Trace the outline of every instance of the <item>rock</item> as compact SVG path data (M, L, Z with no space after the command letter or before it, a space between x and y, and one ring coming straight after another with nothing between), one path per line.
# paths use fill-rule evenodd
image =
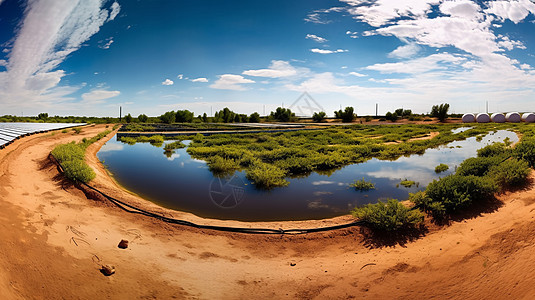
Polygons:
M295 266L296 264L297 263L292 263L294 262L290 263L290 266Z
M109 276L114 274L115 272L115 267L111 265L102 265L101 267L101 271L104 275Z
M122 239L118 245L119 248L124 249L128 248L128 240L126 240Z

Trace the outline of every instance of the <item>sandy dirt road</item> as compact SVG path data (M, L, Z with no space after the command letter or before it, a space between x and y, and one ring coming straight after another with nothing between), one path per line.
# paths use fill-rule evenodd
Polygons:
M247 299L255 298L302 299L534 299L535 292L535 189L533 185L521 191L501 195L495 207L475 212L472 217L444 226L429 225L429 231L422 236L378 237L359 227L323 233L293 236L236 234L216 232L166 224L150 218L125 212L104 201L90 199L62 177L47 156L56 144L93 136L106 129L103 124L84 128L80 134L56 132L30 136L17 141L0 152L0 293L3 299ZM239 222L206 220L187 214L161 209L118 187L94 156L105 140L90 146L87 159L98 175L92 184L113 196L165 214L211 224L248 226ZM305 222L261 224L274 227L310 227L347 222L352 217L346 216L330 220ZM116 274L106 277L98 271L103 263L116 266ZM130 241L129 249L120 249L116 246L122 238Z

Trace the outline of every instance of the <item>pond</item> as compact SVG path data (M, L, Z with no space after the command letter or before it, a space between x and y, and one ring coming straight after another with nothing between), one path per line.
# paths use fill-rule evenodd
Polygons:
M518 136L512 131L499 130L488 134L481 139L474 137L461 141L456 141L434 149L429 149L422 155L413 155L392 161L372 159L364 163L349 165L330 174L313 173L309 176L302 178L289 178L289 186L266 191L256 189L245 177L245 172L237 172L232 176L222 179L213 176L205 162L191 158L185 149L179 149L168 158L163 153L163 148L144 143L129 145L112 139L105 144L97 155L121 185L144 198L164 207L192 213L201 217L247 221L270 221L323 219L347 214L356 206L376 202L381 199L392 198L403 200L408 198L408 194L424 189L433 180L453 173L458 165L467 158L476 156L478 149L495 142L501 142L507 138L512 142L518 142ZM376 189L363 192L357 191L348 185L361 178L375 183ZM441 163L448 165L450 169L440 174L435 173L434 168ZM405 179L417 182L411 187L405 187L399 184Z

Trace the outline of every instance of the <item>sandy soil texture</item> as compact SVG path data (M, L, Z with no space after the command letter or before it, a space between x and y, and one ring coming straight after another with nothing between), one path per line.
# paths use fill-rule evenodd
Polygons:
M92 199L63 178L47 156L56 144L93 136L105 129L103 124L84 128L80 134L53 132L26 137L0 151L0 295L5 299L259 299L270 298L278 299L533 299L535 292L535 188L533 184L523 190L498 196L500 201L473 210L463 219L444 226L429 224L427 232L415 232L400 236L377 236L359 227L314 234L291 236L224 233L166 224L158 220L126 212L104 201ZM98 175L92 184L113 196L167 215L212 224L251 226L240 222L204 220L189 214L164 210L118 187L94 156L105 140L90 146L87 159ZM261 224L272 228L309 227L342 223L352 220L349 216L324 221ZM114 265L117 273L106 277L99 271L102 264ZM127 250L116 247L122 238L130 241Z

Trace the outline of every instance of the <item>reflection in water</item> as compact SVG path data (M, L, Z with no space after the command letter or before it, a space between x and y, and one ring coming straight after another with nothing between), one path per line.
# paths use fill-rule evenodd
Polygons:
M97 155L103 161L121 184L127 188L152 201L169 208L190 212L203 217L249 221L298 220L326 218L346 214L354 207L386 198L407 199L408 193L424 189L432 180L454 173L457 166L465 159L476 155L477 150L488 144L508 138L513 142L519 141L516 134L508 131L499 131L486 135L480 142L474 137L454 142L436 149L429 149L422 155L414 155L399 158L395 161L384 161L372 159L364 163L347 166L329 174L312 173L309 177L289 178L290 186L267 191L257 190L245 177L245 172L235 172L233 181L241 184L222 185L221 190L214 189L212 174L204 161L192 159L185 149L179 149L169 158L162 154L164 150L147 144L126 145L119 142L110 140ZM376 189L358 193L348 185L354 181L363 178L375 184ZM450 170L439 174L434 173L434 168L441 163L448 165ZM406 188L398 184L405 179L415 181L419 185Z

